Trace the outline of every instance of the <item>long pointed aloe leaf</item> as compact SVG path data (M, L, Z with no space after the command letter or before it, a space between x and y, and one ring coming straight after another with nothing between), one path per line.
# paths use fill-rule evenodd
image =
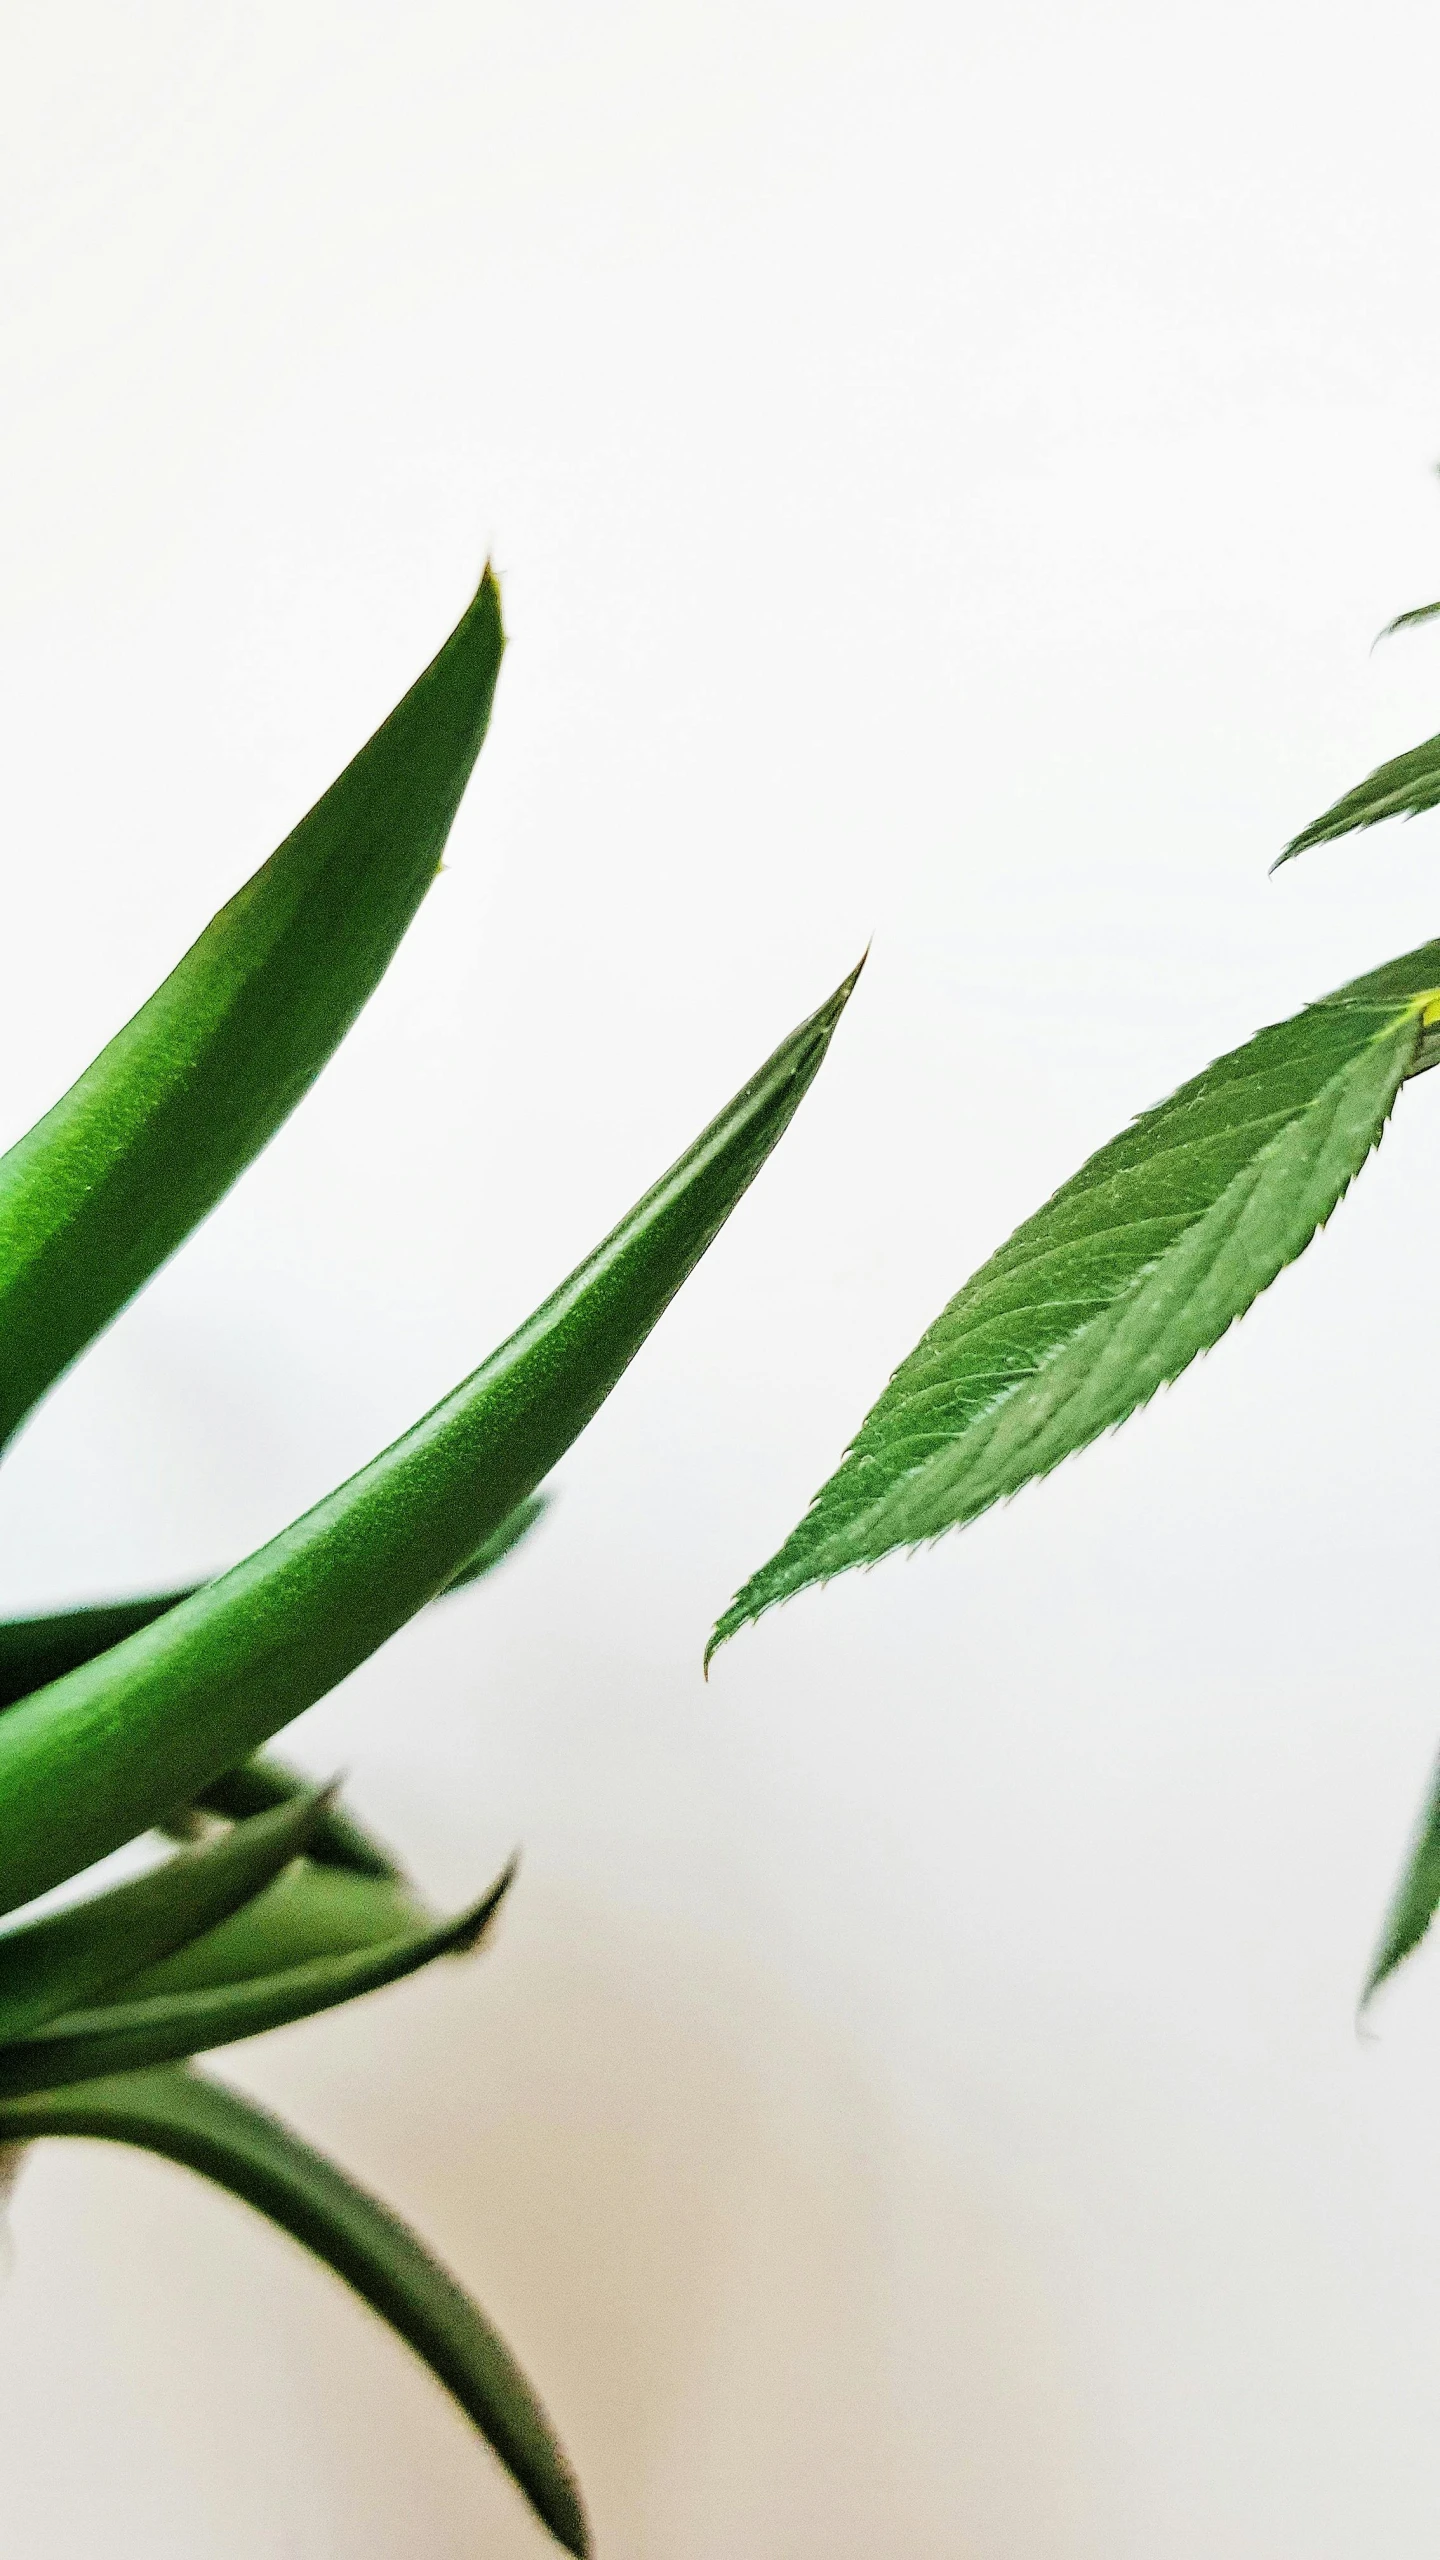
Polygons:
M443 1597L461 1590L492 1573L537 1526L549 1507L550 1497L538 1493L520 1504L500 1525L461 1565L447 1583Z
M533 1491L600 1406L783 1132L820 1065L854 978L791 1035L679 1161L509 1341L397 1443L266 1547L115 1648L0 1715L0 1909L13 1909L188 1802L351 1671L448 1583L476 1547Z
M68 2012L25 2038L0 2045L0 2096L70 2085L84 2079L172 2062L299 2021L404 1978L442 1956L467 1951L477 1945L513 1879L512 1865L479 1903L454 1919L364 1948L315 1959L282 1972Z
M1426 1935L1440 1902L1440 1769L1437 1770L1391 1900L1362 1995L1362 2007Z
M380 2203L258 2107L191 2071L156 2070L0 2106L0 2140L17 2143L45 2137L87 2137L127 2144L175 2161L242 2199L333 2269L416 2351L472 2419L556 2539L576 2556L587 2551L586 2525L576 2483L535 2393L484 2316L409 2229Z
M711 1637L710 1653L742 1625L802 1588L968 1521L1121 1421L1209 1347L1310 1241L1377 1143L1402 1080L1434 1059L1433 1021L1440 1016L1440 943L1432 943L1281 1023L1219 1060L1096 1154L959 1292L892 1379L832 1477L784 1546L740 1592Z
M140 1975L231 1917L267 1887L304 1849L325 1800L317 1790L238 1826L219 1840L179 1853L145 1874L0 1936L0 2044L31 2033L56 2016L85 2007L115 1984Z
M204 1586L191 1583L164 1592L0 1621L0 1710L102 1653L163 1614ZM540 1492L519 1505L458 1569L439 1598L489 1575L527 1538L549 1509L550 1497Z
M0 1621L0 1708L6 1707L102 1653L167 1612L196 1587L190 1584L179 1590L37 1616Z
M1440 803L1440 739L1439 735L1385 763L1292 838L1271 868L1275 870L1307 849L1398 815L1413 817Z
M486 729L503 646L498 590L490 572L446 645L374 736L268 862L219 913L150 1000L39 1123L0 1160L0 1441L206 1214L295 1108L379 981L431 880Z
M201 1791L195 1802L202 1808L238 1822L309 1794L311 1781L270 1754L258 1754L246 1760ZM306 1858L318 1866L343 1869L378 1879L397 1879L401 1871L391 1854L333 1795L323 1805L306 1843Z
M436 1923L416 1894L399 1880L313 1865L308 1850L244 1907L184 1947L103 1995L105 2003L127 2004L180 1992L189 1993L291 1972L297 1968L386 1946L429 1930Z

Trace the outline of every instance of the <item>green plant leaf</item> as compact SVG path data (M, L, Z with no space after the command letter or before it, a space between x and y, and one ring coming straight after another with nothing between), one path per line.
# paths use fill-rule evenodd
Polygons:
M276 2120L236 2094L191 2071L156 2070L0 2106L0 2141L21 2142L50 2137L87 2137L130 2145L172 2160L243 2200L330 2267L424 2360L482 2433L555 2538L577 2557L587 2551L586 2525L576 2483L536 2396L504 2345L477 2308L404 2223Z
M1273 871L1305 850L1397 815L1412 817L1440 804L1440 737L1434 737L1382 765L1292 839L1271 867Z
M377 984L431 881L486 729L503 646L498 590L490 571L451 638L379 730L287 840L215 918L154 995L52 1109L0 1161L0 1442L203 1217L295 1108Z
M312 1790L204 1845L180 1851L164 1863L105 1892L47 1914L0 1937L0 2044L30 2033L54 2017L81 2007L215 1928L262 1892L305 1847L325 1802L322 1792Z
M190 1585L169 1592L30 1617L0 1621L0 1708L5 1708L101 1654L164 1614L198 1586Z
M270 1754L255 1755L202 1790L194 1803L203 1810L237 1821L288 1803L309 1793L312 1781ZM402 1871L390 1853L332 1794L324 1804L306 1845L306 1858L318 1866L338 1868L378 1879L398 1879Z
M1391 1899L1362 1995L1362 2009L1387 1978L1422 1941L1440 1904L1440 1772L1438 1768Z
M164 1592L0 1621L0 1710L95 1658L205 1586L191 1583ZM440 1598L488 1575L520 1545L549 1509L551 1497L541 1492L521 1503L459 1568ZM257 1810L280 1799L271 1794L246 1804L244 1811ZM312 1846L311 1855L320 1856L319 1846Z
M480 1902L454 1919L357 1950L317 1958L274 1974L217 1982L207 1987L125 1999L66 2013L35 2033L0 2046L0 2096L18 2095L172 2062L274 2029L350 2001L406 1977L440 1957L475 1948L514 1878L513 1863Z
M471 1585L495 1570L535 1528L550 1506L551 1497L542 1493L530 1497L518 1506L454 1573L440 1596L445 1597Z
M1380 641L1401 631L1425 624L1440 614L1440 601L1404 611L1381 629L1373 646L1378 646Z
M843 1460L791 1537L720 1618L709 1653L747 1622L800 1589L969 1521L1125 1418L1213 1343L1310 1241L1377 1143L1402 1079L1433 1061L1435 1036L1427 1019L1440 988L1440 943L1432 943L1277 1025L1218 1061L1098 1152L960 1291L891 1380Z
M176 1992L190 1992L287 1973L312 1963L388 1945L435 1927L435 1916L398 1877L382 1878L336 1867L312 1865L308 1854L291 1865L243 1908L174 1954L146 1968L104 1998L126 2004Z
M264 1548L125 1641L0 1715L0 1910L14 1909L190 1801L339 1681L448 1584L482 1543L536 1488L600 1406L783 1132L819 1067L854 978L791 1035L671 1170L541 1308L473 1375L390 1449Z
M0 1623L0 1709L102 1654L205 1586L192 1584L162 1594ZM256 1755L218 1778L195 1798L195 1807L237 1820L312 1793L310 1780L267 1755ZM307 1856L317 1864L339 1866L382 1878L401 1873L389 1852L331 1795L320 1809L307 1844ZM548 1510L550 1498L542 1492L520 1504L453 1576L440 1598L489 1575L524 1540ZM192 1836L189 1808L157 1825L183 1839Z

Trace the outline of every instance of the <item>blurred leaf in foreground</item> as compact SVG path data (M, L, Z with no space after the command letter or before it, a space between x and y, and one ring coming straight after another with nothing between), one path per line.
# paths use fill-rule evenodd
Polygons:
M536 2395L483 2314L399 2218L261 2109L191 2070L154 2070L0 2104L0 2142L22 2144L43 2137L87 2137L127 2144L178 2162L243 2200L329 2265L422 2357L488 2441L549 2530L579 2560L589 2545L576 2482Z

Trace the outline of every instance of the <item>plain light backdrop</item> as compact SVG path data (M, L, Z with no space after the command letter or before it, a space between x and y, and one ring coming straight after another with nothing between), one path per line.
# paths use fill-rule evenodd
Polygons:
M209 5L6 0L0 15L1 1140L25 1129L316 796L440 642L493 552L512 634L491 734L441 878L362 1026L265 1160L38 1415L0 1477L0 1604L23 1609L207 1573L274 1531L452 1385L573 1263L874 936L871 967L794 1131L563 1473L553 1520L503 1577L417 1623L295 1733L446 1899L477 1889L518 1841L523 1875L492 1951L222 2064L403 2206L473 2286L542 2384L614 2560L1422 2560L1440 2526L1440 1949L1419 1958L1357 2037L1354 1995L1440 1732L1435 1600L1440 1524L1440 1078L1415 1088L1335 1227L1216 1353L1118 1437L945 1547L795 1603L699 1672L710 1620L794 1520L892 1366L975 1264L1120 1122L1256 1026L1437 930L1440 820L1382 831L1266 877L1283 839L1377 761L1440 726L1440 633L1366 648L1384 619L1440 590L1439 27L1423 6L938 6L938 0L407 0ZM17 2560L538 2560L544 2537L434 2384L328 2277L211 2190L131 2155L55 2146L25 2171L0 2315L0 2535Z

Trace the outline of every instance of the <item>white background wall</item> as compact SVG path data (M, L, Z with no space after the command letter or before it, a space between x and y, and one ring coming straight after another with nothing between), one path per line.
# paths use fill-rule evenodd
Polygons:
M976 1262L1119 1122L1256 1025L1437 930L1436 821L1359 840L1266 879L1283 838L1377 760L1436 728L1440 635L1365 648L1387 616L1440 590L1437 23L1423 6L941 7L936 0L469 0L209 6L10 0L0 19L0 709L4 738L0 1136L20 1133L320 790L441 640L493 546L513 634L491 739L438 888L344 1057L237 1194L40 1414L0 1479L0 1604L27 1607L206 1572L267 1535L475 1365L875 936L872 968L795 1131L564 1474L553 1524L507 1576L409 1630L295 1736L452 1897L524 1843L524 1876L492 1954L229 2057L225 2066L402 2204L472 2283L544 2386L615 2560L1420 2560L1440 2518L1440 1955L1422 1956L1358 2040L1353 1995L1435 1746L1440 1079L1416 1089L1336 1228L1220 1351L1118 1438L942 1550L796 1603L699 1673L710 1618L794 1519L893 1363ZM544 2538L429 2378L298 2253L179 2172L78 2145L26 2173L0 2327L0 2514L16 2560L527 2560Z

